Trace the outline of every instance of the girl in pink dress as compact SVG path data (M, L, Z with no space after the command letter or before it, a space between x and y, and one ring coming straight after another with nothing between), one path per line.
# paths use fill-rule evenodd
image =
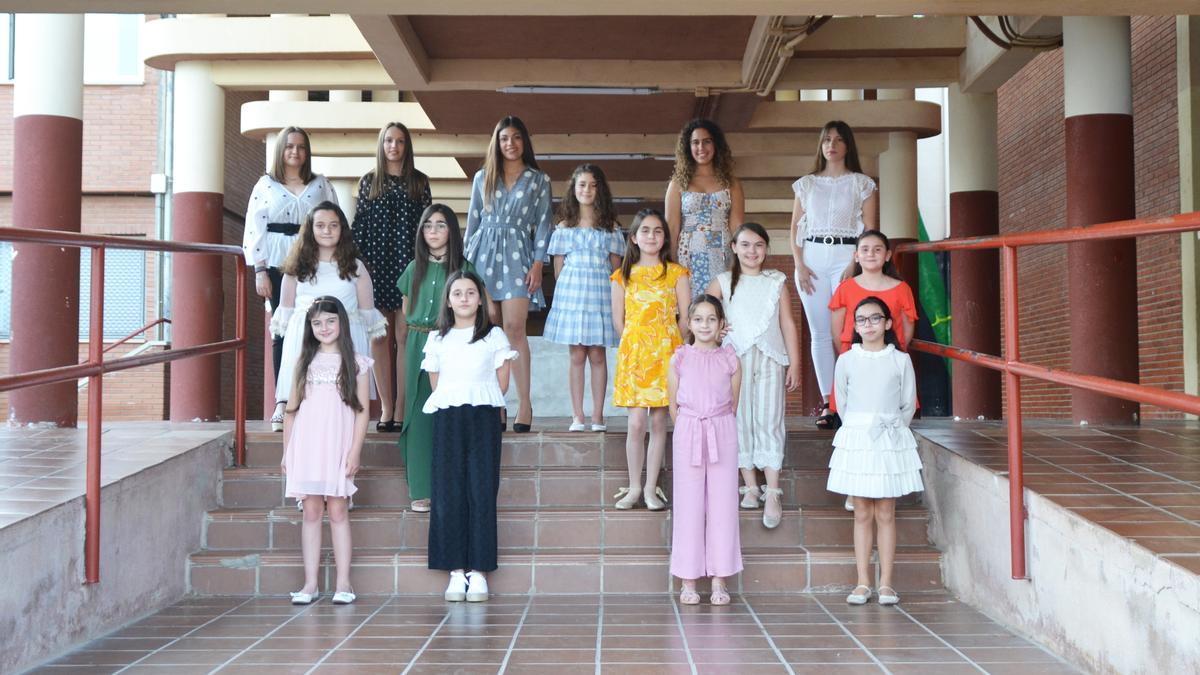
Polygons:
M718 606L731 602L724 579L742 571L740 548L738 502L738 443L736 413L741 378L740 363L732 346L720 346L724 315L721 300L704 293L692 303L689 313L690 343L680 347L671 359L668 380L670 412L675 424L673 443L673 485L671 573L682 580L680 603L697 604L700 600L695 584L699 577L712 577L710 602Z
M368 424L368 411L364 404L368 399L371 358L355 354L349 330L349 320L343 304L334 296L321 296L314 300L307 311L302 346L284 417L284 452L281 464L286 476L285 496L303 501L302 551L305 579L304 588L291 594L292 604L307 605L319 598L318 578L322 541L322 520L327 505L336 569L336 591L333 597L333 604L348 604L356 600L350 584L351 536L348 518L348 498L357 491L352 479L359 469L361 450Z

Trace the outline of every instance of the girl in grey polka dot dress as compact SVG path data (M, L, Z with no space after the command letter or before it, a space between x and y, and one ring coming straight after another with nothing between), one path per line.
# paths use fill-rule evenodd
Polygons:
M515 116L507 116L497 123L486 153L483 168L474 175L466 238L466 257L475 267L485 284L510 343L521 356L512 364L520 403L513 429L518 432L529 432L532 417L530 398L530 363L526 324L528 311L544 309L545 301L541 287L543 262L552 227L551 188L550 177L538 169L531 140L523 122Z

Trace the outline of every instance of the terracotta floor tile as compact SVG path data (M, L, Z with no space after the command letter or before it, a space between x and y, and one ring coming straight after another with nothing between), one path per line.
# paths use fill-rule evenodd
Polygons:
M1161 555L1176 554L1200 554L1200 537L1142 537L1134 536L1134 541L1152 551Z
M1164 555L1166 559L1197 574L1200 574L1200 555Z

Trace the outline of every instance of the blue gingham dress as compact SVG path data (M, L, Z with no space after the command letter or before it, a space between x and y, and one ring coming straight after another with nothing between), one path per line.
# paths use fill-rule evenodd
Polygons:
M520 298L530 298L530 311L545 308L544 296L540 288L531 299L526 289L525 277L535 260L543 260L551 232L551 185L549 176L536 169L526 168L510 190L499 179L489 207L485 209L482 193L485 172L481 170L474 175L468 215L465 256L474 266L485 283L491 299L499 302Z
M560 344L617 347L619 338L613 327L611 302L610 255L623 256L625 251L625 239L621 230L607 231L591 228L559 226L551 237L546 257L560 255L565 256L561 273L554 287L553 303L542 334L547 340Z

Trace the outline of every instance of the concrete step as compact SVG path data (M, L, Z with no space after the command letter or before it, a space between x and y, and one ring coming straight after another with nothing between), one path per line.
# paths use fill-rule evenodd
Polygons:
M543 431L526 434L505 433L502 442L502 466L612 467L621 468L626 466L625 444L627 435L622 431L573 433L562 431ZM813 431L789 431L784 466L795 468L826 468L831 454L831 433ZM246 466L269 468L278 466L282 455L282 434L258 431L247 433ZM401 465L397 434L387 434L370 431L364 443L361 462L364 467L393 467ZM671 464L669 451L666 464Z
M550 507L583 506L599 507L613 504L617 490L629 483L626 468L569 468L549 466L545 467L508 467L501 470L499 504L508 507ZM222 506L227 507L270 508L291 505L284 497L284 478L279 466L270 467L225 469L222 482ZM354 482L359 489L354 498L357 507L404 507L410 505L403 467L370 467L360 471ZM797 469L784 467L780 480L785 508L806 505L836 505L844 502L844 496L826 491L827 469ZM669 496L671 485L671 471L667 468L659 481ZM900 500L901 505L919 503L919 496L912 495Z
M665 592L675 587L669 571L669 551L664 547L658 550L564 549L513 550L500 553L499 569L488 576L490 589L497 594L559 593L636 593ZM739 592L816 592L850 590L856 578L852 546L804 548L789 553L743 548L744 570L729 586ZM299 551L265 553L255 550L193 553L189 561L189 589L195 596L281 594L298 589L304 581ZM355 547L352 565L352 585L360 594L442 594L446 581L446 573L428 569L424 553L399 553L390 549ZM940 553L930 546L899 547L895 565L895 581L898 587L910 591L941 589ZM321 588L331 590L334 574L332 554L323 555Z
M644 509L625 511L609 507L561 507L547 509L501 508L498 515L499 542L504 549L571 548L659 548L670 545L671 512L651 512ZM267 552L299 550L301 512L288 506L275 509L220 509L206 516L204 546L207 551L251 549ZM761 525L761 510L742 510L739 516L742 546L790 551L801 546L837 546L852 543L853 516L838 507L805 507L786 511L781 525L770 531ZM429 518L427 513L417 513L405 508L357 508L351 512L352 533L356 545L371 548L389 548L401 553L426 551ZM913 543L927 541L928 513L921 507L905 507L897 510L898 541ZM330 541L327 524L323 540L328 548Z

